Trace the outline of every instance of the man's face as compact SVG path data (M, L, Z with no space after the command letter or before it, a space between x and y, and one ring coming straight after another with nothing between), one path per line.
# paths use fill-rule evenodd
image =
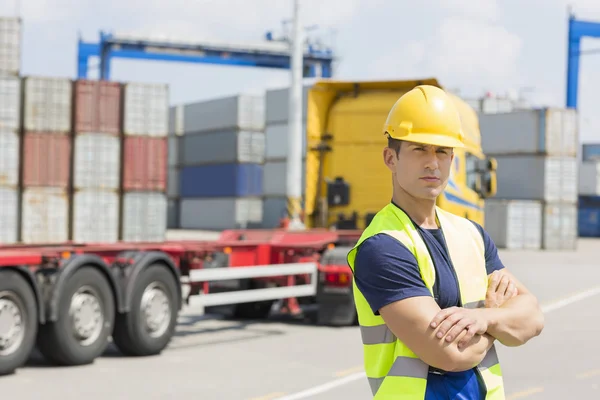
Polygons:
M452 148L442 147L416 143L406 142L402 142L398 156L393 149L387 147L384 151L384 159L386 164L393 174L397 185L407 193L416 198L422 199L435 200L443 191L447 184L454 155Z

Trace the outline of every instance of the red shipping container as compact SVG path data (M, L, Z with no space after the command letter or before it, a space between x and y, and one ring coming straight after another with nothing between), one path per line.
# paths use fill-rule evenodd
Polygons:
M68 188L70 175L71 142L69 134L47 133L37 133L26 132L24 136L24 155L23 159L24 165L23 183L25 187L51 187Z
M74 124L76 133L97 133L120 134L121 106L121 84L114 82L83 80L79 80L75 82L75 122Z
M127 191L166 191L167 169L167 138L161 138L145 136L130 136L124 138L124 155L123 166L124 170L123 189Z

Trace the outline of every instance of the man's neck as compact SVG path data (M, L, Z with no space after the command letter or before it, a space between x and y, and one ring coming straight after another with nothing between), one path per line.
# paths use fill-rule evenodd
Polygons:
M399 207L419 226L424 229L437 229L438 227L436 216L435 200L430 200L418 199L412 196L401 189L399 190L395 190L392 199L395 204Z

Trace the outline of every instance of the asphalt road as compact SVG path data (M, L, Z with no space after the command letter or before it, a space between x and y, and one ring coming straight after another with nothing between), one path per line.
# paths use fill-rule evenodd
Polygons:
M315 327L307 323L277 321L243 322L203 315L199 309L188 309L182 314L176 336L169 349L159 356L146 358L122 358L113 348L89 367L59 368L49 366L36 354L27 366L14 375L0 378L0 387L4 398L21 400L36 399L55 400L78 399L95 400L104 399L121 400L183 398L189 396L200 399L265 400L327 399L360 400L370 398L370 392L362 373L362 358L359 333L356 327L344 328ZM600 352L600 259L597 255L600 240L582 240L578 252L500 252L505 264L529 287L538 295L546 313L546 327L542 335L521 348L498 347L504 370L508 399L591 399L600 397L600 368L596 361Z

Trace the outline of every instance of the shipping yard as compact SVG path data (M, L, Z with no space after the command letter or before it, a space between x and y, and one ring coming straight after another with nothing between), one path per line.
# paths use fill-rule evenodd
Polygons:
M496 346L502 365L506 396L492 399L595 399L600 391L600 372L593 356L599 353L597 309L600 305L600 271L595 255L600 247L600 140L581 139L585 121L578 102L580 39L600 37L600 23L569 17L567 37L566 102L532 105L518 99L489 94L470 96L444 83L453 78L430 69L420 74L348 79L338 76L335 52L312 38L300 46L292 40L302 29L281 41L269 35L252 46L226 41L175 40L101 31L98 42L78 40L74 76L24 72L25 34L31 22L25 17L0 16L0 232L0 386L10 399L47 399L168 399L183 396L237 400L360 399L373 398L365 372L361 333L347 254L392 195L390 177L381 158L386 142L381 130L392 104L416 85L429 85L444 88L460 116L466 147L455 150L447 187L437 200L438 207L481 224L497 247L502 262L538 299L546 320L543 333L522 347ZM213 65L235 71L265 69L289 74L287 85L222 95L175 102L173 92L182 90L162 76L148 77L144 71L119 80L119 58L134 59L139 67L151 61ZM299 21L291 2L279 19L293 17ZM92 58L98 58L98 78L90 77Z

